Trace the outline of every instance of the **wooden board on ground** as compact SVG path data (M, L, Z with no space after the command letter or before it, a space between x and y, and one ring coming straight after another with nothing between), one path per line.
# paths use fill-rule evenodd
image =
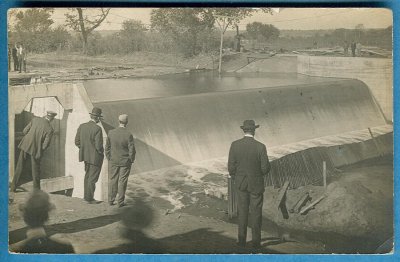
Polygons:
M282 203L285 198L284 197L289 186L289 181L285 181L284 185L282 187L279 192L277 199L277 205L276 205L278 209L280 207Z

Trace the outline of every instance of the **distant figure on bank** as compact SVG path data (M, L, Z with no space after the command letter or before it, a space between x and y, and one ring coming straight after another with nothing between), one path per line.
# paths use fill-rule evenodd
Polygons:
M31 163L33 186L34 190L40 189L40 163L43 152L47 149L50 144L51 139L54 131L50 124L53 119L58 114L52 111L47 111L46 116L42 118L34 117L28 125L24 128L23 132L24 136L18 146L20 152L16 167L15 172L11 186L11 191L15 192L17 187L19 186L19 180L22 174L26 167L26 163L29 159Z
M103 138L102 129L98 124L102 116L102 111L100 108L94 107L91 114L90 112L91 119L89 122L81 124L78 129L76 135L75 140L75 144L79 149L79 161L84 163L85 168L84 187L84 199L90 204L97 204L101 202L94 199L95 185L99 178L104 157Z
M12 49L10 44L8 44L8 70L10 73L11 69L11 63Z
M12 49L12 55L13 59L14 71L18 71L19 69L18 54L18 48L17 44L15 44Z
M234 183L238 199L238 246L245 247L246 243L249 210L250 208L250 226L252 229L252 246L255 248L260 248L261 240L262 208L263 204L264 182L264 178L268 173L270 169L270 165L265 145L259 142L254 139L255 129L259 127L254 120L245 120L241 128L244 132L244 137L232 143L229 151L228 166L229 175L234 179Z
M344 56L348 56L349 47L349 43L346 41L345 40L343 45L344 51Z
M26 74L26 52L25 47L24 49L22 42L19 46L18 51L18 57L19 73L21 73L23 69Z
M356 55L356 43L354 42L352 42L351 45L352 56L355 57Z
M134 162L136 153L133 136L126 128L128 121L128 115L123 114L118 117L119 123L119 127L109 131L106 142L105 153L109 163L108 167L109 177L109 185L108 200L110 205L114 205L115 198L118 192L118 206L121 207L125 205L124 202L128 179L130 173L131 167Z
M356 43L356 55L359 57L361 57L361 51L362 47L361 43Z
M74 250L71 244L54 240L47 236L44 227L44 223L48 220L50 211L54 209L54 205L50 202L48 194L40 190L37 190L32 193L25 204L20 208L23 214L23 218L28 227L26 239L10 246L10 251L21 253L44 253L61 254L74 253Z

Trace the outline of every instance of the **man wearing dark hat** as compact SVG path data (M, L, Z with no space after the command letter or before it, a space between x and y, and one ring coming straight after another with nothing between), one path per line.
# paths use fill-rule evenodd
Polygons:
M84 161L85 167L84 190L84 199L90 204L97 204L101 202L94 200L95 185L99 178L104 157L103 140L102 128L98 124L102 116L102 111L100 108L94 107L91 114L90 112L91 119L89 122L81 124L78 129L75 139L75 144L79 149L79 160L80 162Z
M268 173L270 169L270 165L265 145L259 142L254 139L255 129L259 127L254 120L245 120L241 128L244 132L244 138L234 141L231 145L229 153L228 166L229 175L234 179L235 188L237 193L238 201L238 245L242 247L246 246L246 242L249 208L250 210L250 225L252 229L252 244L254 248L260 248L261 240L261 233L262 211L264 187L264 178Z
M11 191L15 192L18 185L19 187L19 180L25 168L27 160L29 159L31 163L33 186L34 189L40 189L40 161L44 151L48 148L54 131L50 124L54 117L58 114L52 111L47 111L46 116L42 118L34 117L28 125L24 128L23 132L24 136L18 146L20 152L14 175L13 180L11 184Z
M114 205L115 198L118 192L118 206L121 207L125 205L124 202L128 179L132 165L135 159L136 150L135 149L133 136L126 128L128 121L128 115L123 114L119 116L119 127L109 131L105 149L106 156L109 162L109 185L108 200L110 205Z

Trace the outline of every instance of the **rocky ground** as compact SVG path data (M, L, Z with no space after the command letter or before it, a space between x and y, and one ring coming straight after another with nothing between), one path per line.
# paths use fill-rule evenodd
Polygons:
M78 53L72 54L56 53L36 54L30 54L27 60L27 73L39 75L43 77L39 81L70 81L96 79L157 76L167 74L180 73L198 69L211 69L217 65L213 65L214 58L210 56L199 56L192 58L185 58L177 55L146 52L138 52L127 55L86 56ZM10 77L18 77L20 74L16 72L11 72Z
M227 211L227 201L205 193L214 191L227 181L220 173L223 169L222 162L199 166L194 164L130 177L127 195L127 207L119 208L103 203L96 205L88 205L81 199L52 194L51 198L57 208L52 213L46 229L49 234L56 238L72 242L77 253L91 253L108 251L119 252L120 248L129 244L130 240L123 237L123 233L126 229L121 222L121 213L135 207L137 199L143 200L153 211L153 221L144 231L149 237L158 241L166 247L165 253L202 253L211 254L226 253L289 253L293 254L312 253L371 253L381 243L393 234L393 169L391 160L386 159L347 168L330 180L326 193L327 197L305 215L289 214L289 219L284 219L274 203L279 189L267 188L265 196L262 241L263 249L239 248L235 246L237 230L236 221L228 218ZM28 197L28 192L20 192L15 194L9 208L9 218L10 245L24 239L26 229L18 207ZM324 193L323 187L306 187L295 190L288 190L287 207L292 206L297 197L307 191L314 199ZM223 193L217 196L224 198Z

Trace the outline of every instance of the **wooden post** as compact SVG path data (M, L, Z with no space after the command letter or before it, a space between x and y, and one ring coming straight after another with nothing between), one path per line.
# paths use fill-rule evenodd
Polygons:
M223 38L225 30L224 31L225 25L225 20L224 18L223 24L221 30L220 41L220 45L219 62L219 67L218 71L220 75L221 74L222 68L222 56L223 42Z
M327 187L327 183L326 179L327 181L326 172L326 161L323 161L323 183L325 190Z
M234 180L232 177L228 176L228 217L231 219L237 216L237 203L235 191L234 186Z
M373 135L372 130L371 132L371 128L368 127L368 130L375 146L378 152L379 156L383 156L383 155L377 142L374 136Z

